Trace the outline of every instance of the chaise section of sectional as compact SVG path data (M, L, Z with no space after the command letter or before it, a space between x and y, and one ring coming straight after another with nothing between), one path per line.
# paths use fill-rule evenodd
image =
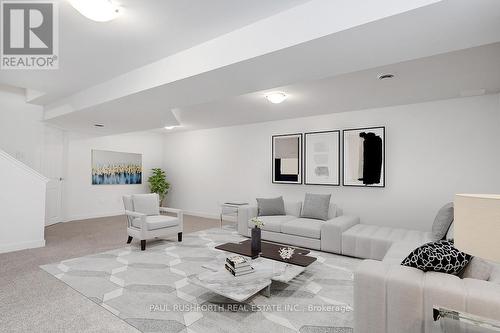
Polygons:
M497 282L472 279L462 279L453 275L434 272L424 272L414 268L397 265L384 261L364 260L358 267L354 275L354 305L355 333L428 333L441 332L438 322L433 321L433 306L439 306L497 320L500 318L500 286Z
M382 260L395 242L405 242L409 244L417 244L415 248L433 240L431 234L432 233L415 230L402 229L373 225L361 224L356 224L342 234L342 254L355 257L366 259Z
M330 252L340 254L342 253L342 237L343 233L358 224L360 221L359 217L351 216L338 216L323 223L321 227L321 250L326 252Z

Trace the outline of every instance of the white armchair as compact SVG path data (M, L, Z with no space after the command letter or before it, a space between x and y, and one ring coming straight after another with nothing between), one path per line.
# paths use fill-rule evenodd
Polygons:
M124 196L123 200L125 208L125 213L127 217L127 228L128 238L127 242L129 245L134 237L141 241L141 250L144 251L146 247L146 240L149 239L170 236L177 234L179 243L182 241L183 223L183 212L178 209L168 208L159 206L159 196L156 194L137 194L129 196ZM174 213L176 216L161 215L161 212Z

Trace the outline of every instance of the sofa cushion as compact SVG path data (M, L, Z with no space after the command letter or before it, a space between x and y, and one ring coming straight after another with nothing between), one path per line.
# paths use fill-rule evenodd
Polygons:
M357 224L345 231L342 235L342 254L365 259L369 259L382 260L386 255L388 251L394 243L401 241L412 244L416 243L415 248L432 240L430 233L414 230L402 229L373 225L361 224ZM406 257L410 252L406 252L402 258Z
M439 240L444 239L454 219L454 207L452 201L443 206L438 212L435 218L432 228L432 235L435 240Z
M258 198L256 199L258 206L258 216L262 216L285 215L285 210L283 198L282 196L275 198Z
M479 280L488 281L490 277L492 270L492 265L483 259L477 257L473 257L472 259L462 272L461 277L465 279L466 278L476 279Z
M382 260L384 263L388 263L394 265L400 265L403 260L413 251L417 248L426 243L421 241L397 241L392 244Z
M488 281L496 284L500 284L500 264L491 262L492 261L488 261L492 267L492 270Z
M287 234L316 239L320 239L321 231L321 227L325 222L315 219L303 218L300 218L285 222L281 225L281 232Z
M454 223L452 223L449 228L445 239L448 240L454 240Z
M302 208L301 217L303 218L316 219L325 221L328 220L328 216L330 205L331 194L316 194L306 193L304 203Z
M148 215L160 215L159 206L159 202L158 195L154 193L151 194L136 194L132 195L132 198L134 210L136 212Z
M259 219L265 224L262 228L262 230L270 231L275 232L281 232L281 227L282 223L296 219L296 217L295 216L287 215L276 215L274 216L260 216ZM254 226L253 221L252 223L250 219L248 222L248 226L249 228L253 228Z
M178 218L169 216L162 215L159 215L155 216L147 216L146 218L146 222L147 230L152 231L150 230L155 230L165 228L178 226L179 222ZM132 225L137 228L141 228L141 220L140 218L136 218L132 221Z
M455 275L459 275L471 260L472 256L460 251L454 247L453 242L445 240L440 240L423 245L412 252L408 256L400 265L417 268L425 272L430 271L445 273Z
M337 217L337 205L333 203L330 203L329 205L328 216L328 220L332 219L336 217Z
M284 201L285 213L287 215L291 215L296 217L300 217L302 206L302 202L300 201L295 202L287 201L285 203Z

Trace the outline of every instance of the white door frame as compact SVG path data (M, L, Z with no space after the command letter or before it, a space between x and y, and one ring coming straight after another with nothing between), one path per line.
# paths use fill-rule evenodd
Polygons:
M66 171L67 141L67 133L63 130L46 124L44 128L44 141L42 157L42 169L45 176L51 180L47 183L46 206L46 217L45 224L46 226L65 221L64 220L63 202L64 182Z

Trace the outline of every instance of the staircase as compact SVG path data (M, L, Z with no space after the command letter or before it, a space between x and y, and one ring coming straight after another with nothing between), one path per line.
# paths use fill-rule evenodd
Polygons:
M0 149L0 253L8 252L31 248L40 247L45 245L44 235L45 219L46 185L49 180L45 177Z

